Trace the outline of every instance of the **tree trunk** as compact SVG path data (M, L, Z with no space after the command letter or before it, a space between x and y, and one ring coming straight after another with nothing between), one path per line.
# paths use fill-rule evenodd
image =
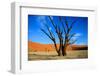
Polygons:
M61 51L58 51L58 56L61 56Z
M66 47L62 47L62 55L65 56L67 55L66 51Z

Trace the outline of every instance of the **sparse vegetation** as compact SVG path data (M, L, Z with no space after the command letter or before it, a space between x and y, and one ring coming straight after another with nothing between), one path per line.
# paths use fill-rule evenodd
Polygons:
M65 59L78 59L82 58L80 59L84 58L88 58L88 55L87 50L77 50L75 51L67 51L67 56L58 56L56 52L54 50L52 53L52 51L48 53L49 52L33 52L29 53L28 58L28 60L52 60Z

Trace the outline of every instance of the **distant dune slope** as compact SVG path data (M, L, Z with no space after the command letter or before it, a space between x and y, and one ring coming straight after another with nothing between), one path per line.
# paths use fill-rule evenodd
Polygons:
M28 47L29 51L32 51L30 52L35 51L49 51L47 52L51 51L55 51L54 45L52 44L42 44L34 42L28 41ZM67 47L68 52L69 51L80 50L87 50L88 48L88 46L86 45L71 45ZM57 47L59 47L59 44L57 44Z

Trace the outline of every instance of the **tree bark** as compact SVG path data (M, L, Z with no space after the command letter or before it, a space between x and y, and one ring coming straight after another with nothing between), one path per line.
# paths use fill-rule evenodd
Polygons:
M66 47L62 47L62 55L65 56L67 55L66 51Z

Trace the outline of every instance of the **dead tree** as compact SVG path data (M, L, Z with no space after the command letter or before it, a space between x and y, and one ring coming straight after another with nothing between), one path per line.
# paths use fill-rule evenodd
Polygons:
M65 17L63 17L59 16L59 20L61 23L61 24L63 31L64 35L62 37L61 35L62 41L62 46L61 44L62 50L62 54L63 56L67 55L66 52L67 45L68 46L73 44L78 40L76 39L77 40L72 40L72 38L77 34L75 33L71 34L71 31L74 25L75 22L76 24L77 19L72 22L71 25L68 25L68 22Z
M67 55L66 50L67 46L68 46L76 42L78 40L72 40L72 39L75 35L75 33L71 34L70 34L74 24L77 20L77 19L70 24L72 25L68 25L68 22L65 17L61 17L61 16L58 17L61 24L62 25L58 24L55 24L55 23L51 17L52 16L49 16L50 21L51 21L53 27L54 27L57 37L58 35L59 43L59 47L57 47L56 39L55 36L51 30L50 30L48 25L47 24L43 24L46 26L47 30L47 31L43 29L40 29L53 41L57 54L58 52L58 56L62 56L60 55L66 56ZM48 34L47 32L48 30Z
M45 24L46 27L48 31L48 33L46 32L47 31L41 28L41 32L42 30L52 41L54 43L55 49L58 54L59 57L61 54L59 50L59 48L57 48L56 38L55 37L51 30L49 28L47 24Z

